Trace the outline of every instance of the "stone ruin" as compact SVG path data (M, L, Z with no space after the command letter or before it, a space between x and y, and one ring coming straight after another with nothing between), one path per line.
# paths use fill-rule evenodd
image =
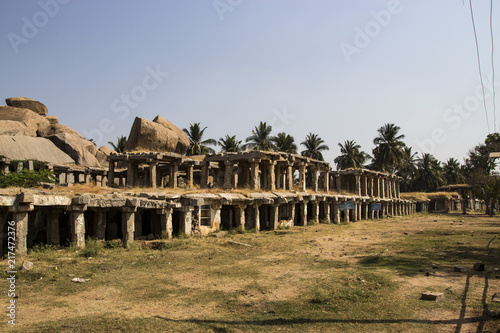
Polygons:
M40 159L36 152L42 150L47 162L57 176L59 186L67 186L68 195L38 190L23 190L15 195L7 192L0 194L0 219L3 233L0 239L0 250L5 253L7 245L7 221L15 221L17 226L17 250L21 255L36 243L66 245L72 242L79 247L84 247L87 236L107 240L122 239L125 244L142 239L170 238L176 235L208 234L222 230L274 230L281 227L305 226L310 222L338 223L412 214L417 210L417 201L401 199L399 187L400 178L394 175L363 169L332 171L329 163L294 154L258 151L210 154L200 157L187 157L183 155L189 146L189 141L183 132L160 115L151 121L136 117L126 145L126 153L119 154L106 147L97 148L71 128L58 124L57 117L47 115L47 108L39 102L24 98L7 99L8 107L0 107L0 154L15 160ZM87 183L114 189L108 194L71 194L71 186L76 183ZM22 152L24 159L14 154L31 141L37 148ZM141 187L143 192L127 191L128 187ZM167 192L164 188L180 190Z

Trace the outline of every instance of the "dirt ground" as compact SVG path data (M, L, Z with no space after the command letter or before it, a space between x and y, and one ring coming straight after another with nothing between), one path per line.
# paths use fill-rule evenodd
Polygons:
M67 249L33 252L21 259L34 261L35 270L19 275L16 320L15 328L1 322L0 329L13 329L24 332L57 331L75 332L134 331L158 330L162 331L225 332L268 331L303 332L500 332L500 319L494 315L500 312L500 303L492 303L492 294L500 292L500 239L495 237L500 231L500 218L481 215L456 215L416 214L411 216L352 223L346 225L320 224L283 230L189 239L167 240L163 249L151 249L153 242L140 242L132 249L105 249L97 256L89 259ZM437 302L420 300L420 294L427 291L443 293L443 299ZM335 288L345 288L370 293L370 298L351 294L344 296L335 293ZM324 286L325 300L313 298L318 286ZM90 282L79 284L70 282L74 276L89 278ZM475 271L472 266L477 262L485 263L486 271ZM465 272L455 272L455 266L464 266ZM0 289L7 290L7 285L2 278ZM236 241L250 246L234 244L229 241ZM4 259L0 264L5 268L8 264ZM5 305L9 301L4 293Z

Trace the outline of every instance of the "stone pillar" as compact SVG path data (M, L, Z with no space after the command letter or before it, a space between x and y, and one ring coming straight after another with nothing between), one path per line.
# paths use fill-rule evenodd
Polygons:
M339 206L338 202L334 202L333 204L334 208L334 223L339 224L341 222L340 219L340 213Z
M368 219L368 216L369 204L365 202L363 202L362 205L362 211L361 216L362 214L362 219Z
M267 177L268 175L267 184L267 188L269 191L273 191L276 189L276 185L275 172L276 161L269 161L268 170Z
M306 188L306 167L305 163L301 162L300 164L299 162L299 188L301 192L305 192Z
M108 186L114 186L115 176L115 162L111 160L109 160L108 181Z
M232 169L233 163L230 161L226 160L225 162L224 160L224 169L225 167L224 176L224 183L223 188L226 189L231 189L232 177Z
M318 192L318 185L319 171L318 166L313 166L311 170L312 176L312 189L314 192Z
M272 230L276 230L278 227L278 217L279 205L275 204L270 206L270 214L269 218L270 222L270 229Z
M122 207L122 225L123 241L125 246L129 246L134 241L135 227L135 214L138 208L136 207L125 206L127 207Z
M356 204L357 210L357 221L360 221L362 218L362 203L361 201Z
M312 218L315 223L318 223L319 221L319 205L318 201L311 201L311 207L312 211L311 212ZM307 214L306 215L306 221L307 219ZM307 213L307 210L306 212Z
M364 196L368 196L368 180L367 176L362 176L363 187L362 194Z
M307 202L305 201L303 202L298 206L300 206L299 217L298 225L303 226L307 225Z
M250 188L253 189L260 189L259 169L259 164L260 160L252 159L251 158L250 165L251 163L250 172Z
M15 222L15 226L10 226L15 228L16 234L16 251L17 255L27 255L27 247L28 225L28 212L34 210L32 205L22 205L17 206L13 213L13 221Z
M396 196L399 200L400 196L400 185L399 181L396 181Z
M188 183L187 186L190 189L192 189L194 184L194 165L190 163L187 166L187 171L186 171Z
M326 201L325 201L323 205L323 210L322 214L327 223L330 223L330 203Z
M72 238L72 240L77 248L85 248L85 224L84 213L86 209L86 205L72 205L70 208L70 227Z
M287 176L286 174L287 180L287 187L286 189L290 191L293 190L293 162L288 162L287 171Z
M169 187L173 188L177 188L177 184L178 184L177 180L178 170L179 165L178 162L172 162L172 164L170 170L169 183Z
M361 184L360 177L361 179L360 175L355 175L355 193L359 196L361 196Z
M374 195L374 178L372 177L369 178L370 186L370 197L373 197Z
M354 222L358 221L358 205L356 201L353 201L353 204L354 206L352 210L352 221Z
M251 206L254 211L254 215L255 219L254 223L256 231L260 231L260 217L259 206L261 205L253 205Z
M208 186L209 168L209 164L211 163L205 161L201 163L201 188L207 188Z
M243 230L245 230L245 210L247 206L245 205L238 205L235 210L236 210L236 218L238 227L239 227Z
M172 208L164 208L159 210L160 216L160 220L161 236L171 240L172 237L173 230L172 221Z
M351 210L345 210L344 213L344 222L350 223L348 222L350 222L350 218Z
M326 168L323 172L323 183L325 192L329 193L329 188L330 172L328 168Z
M139 237L141 237L143 233L143 222L142 217L143 213L143 209L138 209L135 214L134 227L134 235L133 239L139 239Z
M192 215L193 207L189 206L185 207L183 207L183 211L181 213L181 232L183 232L186 236L190 236L192 231Z
M148 182L148 187L155 188L157 187L157 168L158 162L156 161L149 163Z
M385 180L383 177L379 180L381 181L380 188L381 191L380 196L381 198L385 198L386 197L385 188Z
M370 220L371 218L372 220L375 219L375 212L376 211L372 210L372 206L370 205L373 203L368 203L369 207Z

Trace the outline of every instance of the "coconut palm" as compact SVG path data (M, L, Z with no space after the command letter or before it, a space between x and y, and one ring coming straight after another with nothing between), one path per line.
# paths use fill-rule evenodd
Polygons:
M462 175L461 167L458 161L454 158L449 158L446 163L443 164L443 174L447 184L456 184L465 182L465 178L463 174Z
M220 138L217 145L221 146L221 151L224 152L236 152L241 151L241 141L236 139L236 136L230 136L226 134L225 138Z
M323 161L324 160L323 156L321 152L326 150L330 150L328 146L324 144L324 140L321 139L317 134L309 133L301 144L305 146L306 150L302 151L300 155L304 156Z
M444 184L444 180L442 174L442 170L439 162L432 154L426 153L422 154L421 158L417 159L417 168L418 168L416 180L415 180L417 189L423 191L434 191L440 186Z
M117 142L116 144L110 141L108 142L117 153L123 153L124 151L127 140L128 139L124 136L119 136L121 137L117 137Z
M190 145L186 153L186 155L190 156L195 155L204 155L208 153L214 153L215 151L211 148L206 145L215 145L218 143L213 139L209 139L203 140L202 138L205 131L207 127L201 128L199 123L194 123L190 125L189 130L185 128L183 130L188 137L190 141Z
M287 134L283 132L281 132L276 135L276 136L271 138L272 143L274 144L274 148L276 151L288 153L293 154L297 154L297 146L294 141L294 138L290 135Z
M416 164L417 162L416 158L417 154L412 152L412 147L405 147L404 150L405 155L401 165L396 174L402 178L402 180L400 183L401 191L406 192L411 191L416 176L417 168Z
M259 150L270 151L273 149L273 145L271 139L272 126L268 126L266 123L261 121L258 126L256 126L252 131L252 135L246 138L246 144L243 146L246 148L250 148L255 150Z
M374 159L373 164L376 169L385 172L393 172L402 165L405 154L404 149L406 146L402 140L406 136L402 135L398 135L400 127L388 123L378 129L379 135L373 141L376 146L373 150L373 155Z
M348 140L343 143L338 143L339 147L340 147L341 155L335 158L334 161L337 166L337 170L341 170L349 168L361 168L369 157L366 153L360 151L361 146L353 140Z

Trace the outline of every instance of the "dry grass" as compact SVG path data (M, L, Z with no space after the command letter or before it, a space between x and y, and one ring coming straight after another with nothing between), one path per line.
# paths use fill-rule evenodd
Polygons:
M499 265L500 241L489 242L500 230L499 217L419 214L402 218L359 222L346 225L317 225L306 227L295 227L285 232L265 232L228 235L224 238L209 237L135 243L131 249L107 248L90 260L71 250L40 249L30 252L28 259L35 263L34 271L21 273L18 279L18 320L14 332L121 332L125 331L204 332L455 332L459 326L462 332L496 332L500 322L484 311L500 311L500 305L491 302L491 295L500 289L500 278L492 270ZM440 302L420 301L420 293L428 291L444 292L444 299ZM485 262L487 272L474 272L471 268L475 262ZM71 282L72 275L91 279L87 284L77 284ZM456 273L452 268L457 265L468 267L468 273ZM7 281L1 276L0 289L7 290ZM249 247L228 243L230 239L253 246ZM7 326L2 321L0 331Z
M426 201L434 199L444 198L451 199L459 199L462 197L456 192L428 192L430 193L424 192L403 192L400 194L402 199L409 200L422 201Z

